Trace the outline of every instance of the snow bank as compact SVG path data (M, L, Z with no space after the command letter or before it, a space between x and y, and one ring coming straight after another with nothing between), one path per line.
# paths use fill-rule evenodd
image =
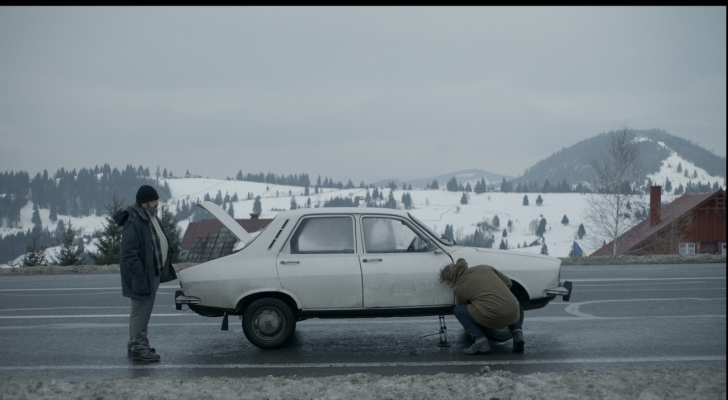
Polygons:
M122 399L197 399L201 398L282 399L419 399L426 398L449 399L492 398L565 399L600 398L605 399L659 399L670 398L693 399L726 399L726 368L707 368L691 370L679 370L576 371L557 373L539 373L520 375L506 371L490 372L488 367L483 367L480 374L462 375L441 373L436 375L409 375L383 376L363 373L339 376L308 378L300 377L224 378L170 379L149 378L82 381L26 379L10 378L0 379L0 398L16 399L87 398Z

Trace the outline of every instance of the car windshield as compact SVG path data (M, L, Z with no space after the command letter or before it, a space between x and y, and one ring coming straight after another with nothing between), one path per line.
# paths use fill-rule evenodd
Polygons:
M408 213L409 217L422 229L426 230L432 238L445 245L449 246L453 246L455 244L451 240L447 238L443 238L436 233L428 226L419 220L410 213Z

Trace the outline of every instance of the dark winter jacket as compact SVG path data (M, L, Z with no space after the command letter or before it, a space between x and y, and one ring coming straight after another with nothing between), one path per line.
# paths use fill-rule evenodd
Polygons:
M509 289L512 285L512 281L493 267L486 265L481 265L468 268L467 262L461 258L454 264L450 264L445 274L449 281L453 283L453 288L456 304L468 304L468 311L479 324L492 328L501 328L514 323L520 319L520 306L518 301Z
M120 264L122 291L123 296L141 300L151 300L154 294L153 285L155 274L152 238L153 228L145 211L136 205L131 205L117 212L112 217L117 224L122 227L122 234ZM168 249L167 258L160 277L160 283L167 282L178 278L170 261L172 256L172 250L171 245Z

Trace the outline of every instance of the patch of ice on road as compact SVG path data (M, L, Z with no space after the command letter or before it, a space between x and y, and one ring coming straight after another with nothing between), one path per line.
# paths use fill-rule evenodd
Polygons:
M436 375L405 375L385 376L361 373L342 376L318 377L298 377L224 378L166 379L152 378L73 381L58 379L34 379L6 378L0 379L0 398L22 398L45 399L53 398L158 399L240 398L245 399L419 399L426 398L449 399L480 398L578 399L587 398L618 399L658 399L671 398L726 399L726 368L653 370L597 371L593 370L521 375L506 371L493 371L484 366L477 375L465 375L441 373Z

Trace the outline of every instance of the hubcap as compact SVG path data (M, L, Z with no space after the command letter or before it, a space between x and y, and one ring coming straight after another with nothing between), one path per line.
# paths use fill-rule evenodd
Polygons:
M278 336L282 331L284 323L282 315L274 308L267 307L261 309L256 312L253 322L253 327L259 337L270 340Z

